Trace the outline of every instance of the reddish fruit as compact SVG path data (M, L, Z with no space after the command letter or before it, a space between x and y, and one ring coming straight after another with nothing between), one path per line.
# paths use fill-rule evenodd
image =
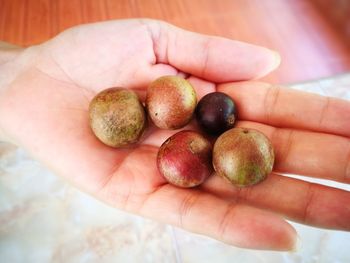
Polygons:
M234 128L227 131L220 136L214 144L213 153L213 165L217 174L229 180L233 184L240 187L253 185L265 179L272 170L274 162L274 153L272 145L268 138L263 134L256 130L244 128Z
M178 129L184 127L191 119L197 103L196 95L195 91L189 82L182 78L177 76L164 76L157 79L151 83L147 91L146 102L146 106L150 117L156 126L163 129Z
M196 186L204 182L204 180L210 176L212 172L211 159L212 146L208 140L200 134L193 131L181 131L168 138L161 146L158 153L157 160L158 169L168 182L174 185L187 188Z

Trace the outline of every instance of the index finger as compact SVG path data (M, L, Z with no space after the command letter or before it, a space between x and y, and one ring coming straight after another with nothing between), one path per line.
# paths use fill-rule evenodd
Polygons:
M343 100L295 90L290 88L287 88L256 81L247 81L243 82L219 85L218 90L228 94L234 99L237 105L240 119L258 122L271 125L277 127L302 129L333 134L350 137L350 102Z
M157 59L157 63L164 63L169 64L182 71L213 82L224 82L241 80L245 80L262 77L276 68L280 63L280 57L277 52L258 46L225 38L204 35L184 30L166 23L154 23L150 22L150 28L154 44L154 50Z

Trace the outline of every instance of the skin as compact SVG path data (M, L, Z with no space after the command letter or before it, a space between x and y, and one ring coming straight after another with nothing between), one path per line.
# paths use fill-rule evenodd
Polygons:
M345 183L350 183L349 157L350 153L350 102L333 99L258 82L244 81L261 77L277 67L280 59L276 53L263 48L235 41L191 33L161 22L148 20L124 20L81 26L68 30L44 44L24 49L0 49L0 138L24 148L35 158L77 187L114 207L181 227L188 230L215 238L232 245L251 248L281 250L294 250L297 236L295 231L285 218L315 226L350 231L350 194L346 191L282 176L277 172L284 172L328 179ZM89 102L96 93L107 87L119 86L132 88L142 97L148 84L159 76L177 74L188 78L199 97L216 90L232 96L236 102L241 121L236 125L258 129L268 136L273 144L276 156L275 170L263 183L240 191L215 175L197 189L180 189L166 183L157 170L156 159L158 147L175 132L150 127L143 142L129 149L115 149L102 144L91 132L89 125L88 110Z

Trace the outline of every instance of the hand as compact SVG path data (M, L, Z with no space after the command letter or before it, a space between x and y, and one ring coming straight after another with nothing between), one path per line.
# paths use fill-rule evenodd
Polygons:
M261 77L275 68L279 62L278 55L266 49L234 41L195 34L158 21L146 20L126 20L93 24L72 28L43 44L26 49L20 52L13 61L2 66L8 69L18 68L18 74L10 79L0 95L0 129L4 137L22 147L68 181L99 199L117 208L152 218L212 237L237 246L263 249L286 250L293 249L296 241L296 232L281 216L315 226L347 230L350 228L350 194L345 191L293 179L273 173L261 184L240 190L213 176L200 187L193 189L180 189L166 183L156 168L156 157L158 148L163 141L177 131L166 131L151 127L144 141L136 146L126 149L113 149L100 143L91 132L88 121L88 106L91 99L98 91L115 85L133 89L143 98L148 83L159 76L179 74L186 77L195 87L199 96L217 90L227 93L237 101L241 120L237 125L257 128L271 138L276 151L276 172L294 173L345 182L350 182L349 156L350 152L350 106L348 102L275 87L259 82L226 83Z

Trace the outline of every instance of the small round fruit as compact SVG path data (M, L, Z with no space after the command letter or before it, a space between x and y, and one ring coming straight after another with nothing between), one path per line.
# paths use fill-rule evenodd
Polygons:
M199 124L204 131L210 134L214 135L218 135L224 132L229 129L233 128L235 122L237 118L237 113L235 104L233 100L227 95L221 92L214 92L206 95L200 100L197 106L196 111L196 118Z
M164 129L178 129L184 127L191 119L196 106L197 100L195 90L187 80L177 76L164 76L157 79L151 83L147 90L146 103L149 116L157 127Z
M213 153L213 165L217 174L229 180L233 184L240 187L253 185L265 179L272 170L274 162L274 153L272 145L268 138L263 134L256 130L244 128L234 128L227 131L220 136L214 144Z
M89 105L90 125L97 138L106 145L114 147L122 147L137 142L143 133L146 125L146 117L144 108L135 92L122 88L109 88L98 93L92 100Z
M213 170L212 168L211 161L212 147L210 142L200 134L193 131L180 131L169 138L162 144L159 150L157 158L157 165L160 172L168 182L174 185L185 188L194 187L204 182L204 180L210 176Z

